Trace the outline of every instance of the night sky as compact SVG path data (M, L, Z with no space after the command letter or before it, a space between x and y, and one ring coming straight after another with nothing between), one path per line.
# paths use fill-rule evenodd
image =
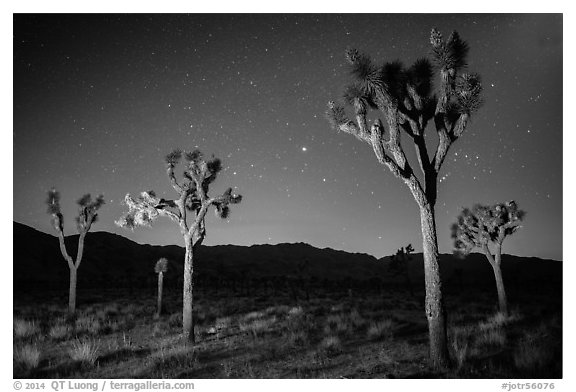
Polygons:
M349 135L333 131L324 116L327 101L341 98L343 87L351 81L344 57L346 47L357 47L379 62L400 59L408 66L421 56L429 56L429 33L434 26L446 36L454 29L471 45L467 68L482 75L485 104L472 120L463 136L453 145L443 167L436 212L440 252L451 253L450 226L463 206L514 200L528 213L522 229L504 242L504 253L562 259L562 15L281 15L186 15L14 16L14 95L13 168L14 220L54 235L44 203L47 191L54 185L61 193L66 235L75 234L76 201L83 193L104 194L106 202L92 231L112 231L141 243L183 245L177 225L162 217L152 227L127 231L113 225L127 207L122 205L124 194L153 189L162 197L176 197L165 175L164 155L177 147L188 150L199 148L222 159L225 167L210 193L215 195L230 185L245 197L242 203L234 206L228 221L209 214L205 244L250 244L296 242L385 257L410 242L418 253L422 248L418 208L407 187L376 160L370 147ZM416 168L413 145L405 144L405 150ZM436 141L434 128L429 126L430 143Z

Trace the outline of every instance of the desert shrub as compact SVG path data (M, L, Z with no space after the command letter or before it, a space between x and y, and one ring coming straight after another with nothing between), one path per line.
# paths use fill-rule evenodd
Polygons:
M320 349L324 352L330 355L338 354L338 353L342 352L342 345L341 340L337 337L339 336L328 336L323 339L320 344Z
M378 363L384 365L391 365L395 363L394 356L392 350L388 347L382 347L378 352Z
M121 327L119 323L117 321L107 320L104 328L108 331L113 333L119 331Z
M466 362L469 356L469 346L472 338L473 328L469 327L455 327L451 329L449 338L454 357L456 361L457 369L458 370L462 368Z
M94 314L96 318L102 322L104 322L107 320L108 316L108 312L104 309L98 309Z
M118 320L119 325L119 329L125 331L133 329L136 325L136 318L137 317L132 314L128 314ZM180 317L180 321L181 323L181 319Z
M231 325L232 319L231 317L220 317L216 319L214 327L215 327L217 331L226 329Z
M139 308L139 307L134 304L131 303L131 304L124 305L120 310L121 313L125 315L136 315L140 309Z
M57 324L53 326L50 329L48 334L51 339L56 340L63 340L69 338L72 331L69 325L63 324Z
M528 371L537 371L542 369L549 365L554 359L554 348L550 341L550 332L547 326L543 324L537 330L526 332L524 337L521 339L517 348L514 352L514 363L517 369Z
M492 347L490 346L499 347L504 346L506 342L506 334L502 327L496 327L496 328L481 330L478 333L476 337L476 343L478 347L487 346Z
M386 319L376 322L372 322L368 328L367 333L368 337L372 339L388 338L392 336L394 326L394 322L390 319Z
M190 369L196 367L198 363L198 356L194 347L187 345L179 345L171 347L161 347L159 351L155 353L153 357L158 368L182 368L184 367Z
M357 309L354 309L350 312L349 317L350 321L355 328L360 328L365 325L366 321L364 319L360 314Z
M302 316L304 312L302 307L300 306L296 306L298 307L292 307L288 312L288 316L292 318Z
M327 317L325 322L324 333L329 334L336 332L342 334L346 334L352 332L352 328L351 324L347 318L347 317L341 314L332 314Z
M294 346L304 346L308 343L309 337L307 332L303 330L296 330L292 331L289 331L287 337L289 345Z
M168 325L171 327L177 327L181 326L182 322L182 313L178 312L179 313L174 313L169 316L168 321Z
M90 340L82 340L76 339L72 344L68 351L71 359L78 362L82 363L84 365L93 366L96 362L99 356L100 346L98 342Z
M245 332L247 331L251 333L254 338L262 335L271 328L273 324L277 322L276 315L266 319L256 319L250 318L249 321L244 320L239 323L239 327L241 331Z
M15 319L13 324L14 330L14 337L23 339L31 337L40 333L40 327L33 321L29 321L22 319Z
M530 344L522 344L514 351L514 363L517 369L530 371L539 370L547 366L553 360L554 354L553 350L550 346L542 344L528 345Z
M93 316L82 316L77 319L75 324L77 332L82 333L87 333L93 335L99 335L101 328L100 320L99 320Z
M119 308L118 304L114 303L113 304L109 304L105 306L102 310L108 318L111 317L116 316L119 312Z
M14 350L14 361L16 366L22 368L26 370L31 370L37 368L40 362L41 357L41 353L36 345L27 344L19 348Z
M260 311L254 311L245 315L243 318L244 321L248 321L248 322L252 320L259 319L265 316L265 313Z
M232 378L234 373L233 372L232 364L228 361L224 361L220 364L222 365L222 370L225 377L226 378Z
M480 322L478 326L480 330L485 330L498 328L502 327L519 320L523 317L518 313L511 313L508 315L498 312L493 315L489 317L486 321Z

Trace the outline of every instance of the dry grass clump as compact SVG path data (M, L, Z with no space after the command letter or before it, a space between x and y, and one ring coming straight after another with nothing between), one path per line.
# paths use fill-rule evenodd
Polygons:
M36 345L28 344L14 350L14 363L16 367L22 368L26 370L32 370L37 368L40 362L41 358L41 353L39 349Z
M101 325L100 320L91 315L86 315L76 319L75 325L77 333L86 333L92 335L98 335L101 331Z
M337 336L328 336L323 339L320 344L320 349L324 352L330 355L334 355L342 352L342 344L340 338Z
M277 320L276 316L274 316L264 319L254 319L254 317L244 318L244 320L239 323L239 327L242 332L250 332L254 338L264 335L264 333L270 330Z
M362 327L366 324L366 320L362 317L357 309L353 309L350 313L349 315L349 319L352 325L357 329Z
M374 339L388 338L392 337L393 331L395 324L391 319L385 319L380 321L371 323L367 330L367 334L369 338Z
M493 315L489 317L486 321L479 323L478 328L481 330L486 330L498 328L506 326L514 322L521 320L522 316L518 313L513 313L506 315L501 312L498 312Z
M296 306L298 307L291 307L293 308L289 309L288 314L289 317L298 317L303 315L304 311L302 307L300 306Z
M90 340L82 340L76 339L68 351L69 356L73 360L81 363L84 365L93 366L96 362L99 356L100 346L98 342Z
M554 359L555 354L552 347L549 343L551 332L546 325L542 324L540 327L533 331L526 332L524 336L520 341L517 348L514 352L514 363L517 369L534 372L542 369L549 365Z
M14 319L13 325L14 331L14 337L22 339L31 337L40 333L40 327L33 321L29 321L22 319Z
M453 356L456 360L457 370L460 370L465 364L470 356L472 343L473 338L475 329L474 326L460 326L451 328L450 333L449 339L451 346Z
M350 321L345 315L341 314L331 314L326 318L325 323L324 331L327 335L335 332L341 334L348 334L353 331L353 327Z
M479 347L485 346L494 347L503 347L506 343L506 332L500 327L486 330L480 330L476 338L476 345Z
M51 327L48 334L49 337L54 340L65 340L69 338L71 336L72 330L70 326L65 324L56 324Z
M163 369L168 371L174 368L184 368L191 369L196 367L198 363L198 356L194 347L186 344L183 345L179 344L171 347L160 347L160 349L153 357L157 369L161 370Z

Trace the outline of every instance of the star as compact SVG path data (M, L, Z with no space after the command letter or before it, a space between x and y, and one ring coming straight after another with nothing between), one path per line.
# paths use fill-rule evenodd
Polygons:
M307 151L307 147L302 146L304 147L301 148L302 152L306 152Z

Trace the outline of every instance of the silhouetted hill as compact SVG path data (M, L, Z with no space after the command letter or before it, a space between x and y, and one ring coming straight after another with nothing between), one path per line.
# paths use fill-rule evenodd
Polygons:
M385 285L403 285L403 277L391 275L388 267L389 257L377 259L371 255L334 250L329 248L319 249L304 243L288 244L241 246L230 245L204 246L197 252L195 263L195 275L207 284L222 278L240 281L247 279L297 279L302 276L319 281L346 282L378 282ZM153 286L155 281L154 264L161 257L169 258L171 264L165 280L181 280L184 255L184 248L177 246L155 246L138 244L122 236L105 232L91 232L86 236L84 257L79 272L79 287L135 287ZM15 221L13 226L14 250L14 289L47 288L67 288L69 270L60 252L57 237L36 230ZM538 281L561 286L562 264L556 261L505 255L503 259L503 274L508 284L539 284ZM494 285L491 267L482 254L472 254L464 260L459 260L450 255L441 255L442 276L446 284L452 287L461 287L467 285ZM408 265L409 276L416 288L423 288L423 263L422 254L414 254ZM68 252L73 258L76 254L78 235L66 237Z

